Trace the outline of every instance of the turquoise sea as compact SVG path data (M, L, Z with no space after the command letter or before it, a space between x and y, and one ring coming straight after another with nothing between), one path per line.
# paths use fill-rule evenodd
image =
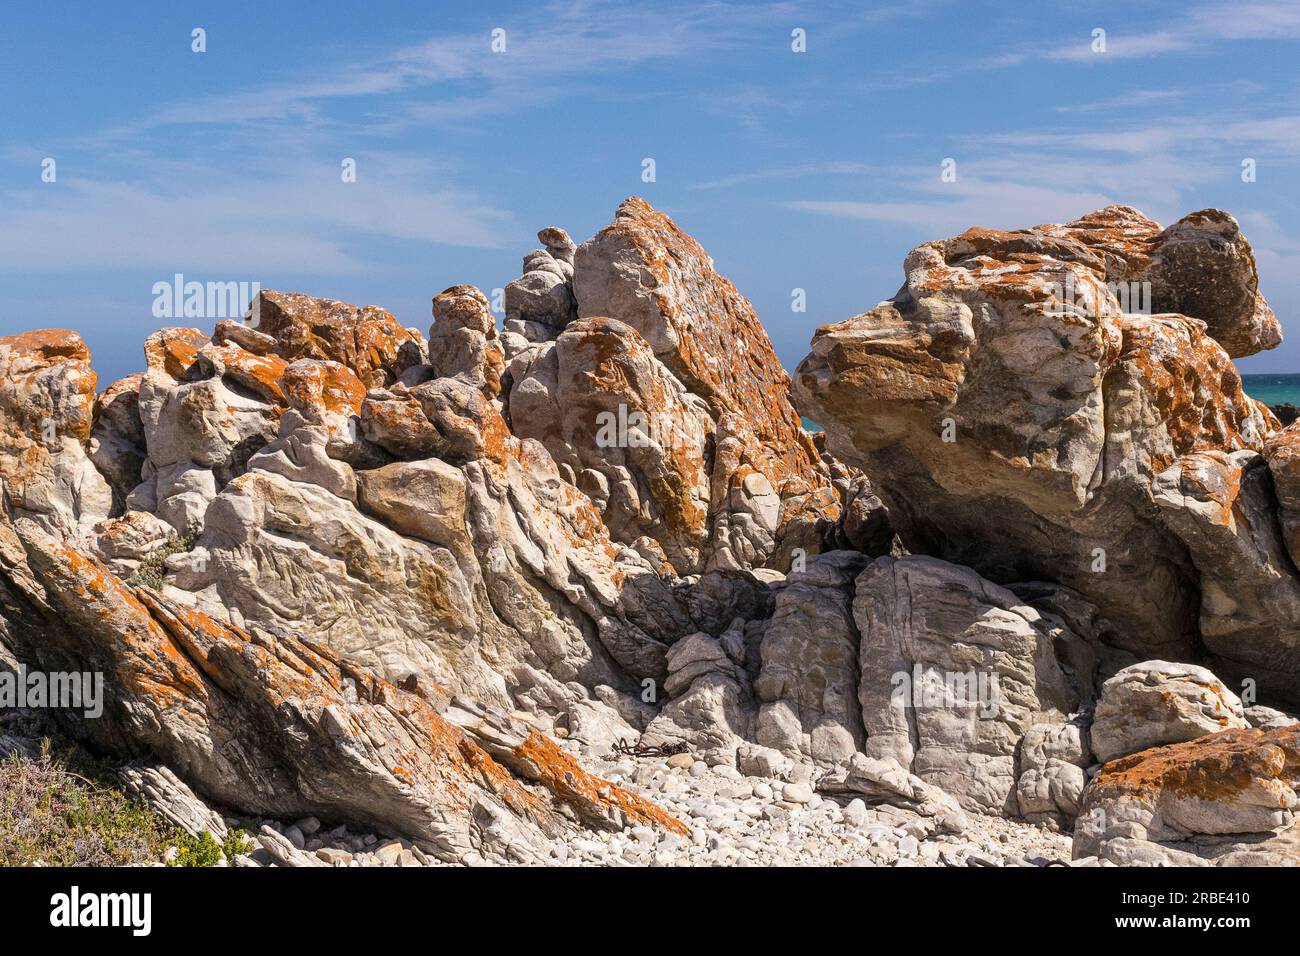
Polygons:
M1252 398L1270 405L1289 403L1300 406L1300 374L1252 374L1242 376L1244 389Z

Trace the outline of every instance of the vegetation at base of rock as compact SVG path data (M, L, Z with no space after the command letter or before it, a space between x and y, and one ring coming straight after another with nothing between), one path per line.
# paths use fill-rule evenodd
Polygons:
M168 866L191 867L206 867L220 865L223 858L228 861L233 861L236 856L250 852L253 847L243 830L232 830L220 844L208 831L204 830L197 838L181 833L173 843L179 850L174 859L168 861Z
M182 534L169 536L163 545L141 562L140 566L126 581L129 585L148 587L156 590L162 587L166 570L165 566L167 559L176 554L191 551L198 536L195 531L188 531Z
M34 757L15 753L0 761L0 866L116 866L148 863L161 860L168 847L180 845L191 838L145 807L114 783L111 769L78 747L43 738Z

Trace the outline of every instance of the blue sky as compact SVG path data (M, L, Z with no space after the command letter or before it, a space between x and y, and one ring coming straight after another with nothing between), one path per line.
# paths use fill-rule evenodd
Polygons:
M976 225L1013 228L1070 218L1112 201L1133 204L1164 223L1208 205L1233 211L1256 248L1262 287L1289 335L1281 349L1240 362L1244 372L1300 371L1300 79L1300 4L1293 2L906 3L448 3L228 3L5 5L0 50L6 71L0 144L0 335L38 327L73 327L89 340L102 383L142 367L141 340L154 327L152 285L179 272L197 281L245 281L387 307L406 324L428 329L431 296L459 281L490 290L514 278L540 227L560 224L580 241L607 223L624 196L640 193L696 236L755 305L788 368L799 362L815 327L862 312L898 289L903 256L913 245ZM807 313L791 312L793 288L807 289ZM941 161L957 160L957 182L940 182ZM207 53L191 52L191 30L206 30ZM41 182L43 158L57 160L57 182ZM341 182L343 158L357 160L357 182ZM791 52L792 29L806 30L807 53ZM1257 181L1242 183L1241 161L1256 160ZM493 29L505 29L506 52L490 51ZM642 182L643 158L655 159L656 182ZM1106 52L1093 52L1093 29L1106 30Z

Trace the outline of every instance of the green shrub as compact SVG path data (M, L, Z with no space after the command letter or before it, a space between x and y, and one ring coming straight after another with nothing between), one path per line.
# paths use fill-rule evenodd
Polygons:
M0 761L0 866L46 865L55 866L115 866L160 861L167 847L185 834L145 807L118 786L112 771L72 745L57 746L48 738L42 741L38 755L30 757L15 753Z
M167 559L176 554L191 551L199 535L193 530L189 530L182 534L173 534L168 537L164 544L145 558L137 569L125 582L130 585L147 587L158 591L163 586Z

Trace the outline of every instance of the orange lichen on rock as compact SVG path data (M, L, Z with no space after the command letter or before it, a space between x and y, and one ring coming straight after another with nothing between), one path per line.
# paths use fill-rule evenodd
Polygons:
M611 815L625 819L628 825L637 824L655 825L673 833L684 835L689 831L686 826L654 804L585 771L576 760L539 732L533 731L515 751L525 774L549 789L560 799L568 803L582 816L608 819Z
M1124 322L1124 347L1119 363L1133 370L1138 381L1151 398L1170 437L1175 455L1205 450L1233 451L1246 448L1260 452L1271 428L1269 421L1243 392L1241 376L1225 352L1206 333L1204 323L1179 315L1154 315Z
M302 413L310 420L314 420L324 413L349 415L359 414L366 395L366 387L350 369L338 362L305 359L293 362L285 367L282 379L283 390L288 404Z
M1090 794L1094 800L1124 794L1150 798L1165 793L1178 797L1212 801L1227 801L1246 793L1258 795L1261 782L1276 782L1279 809L1287 807L1286 791L1300 781L1300 724L1267 731L1253 728L1227 730L1191 741L1149 749L1106 763L1091 783Z
M288 363L277 355L259 356L235 344L205 346L200 355L220 365L223 374L235 382L249 389L272 404L283 404L285 399L281 381Z
M183 379L198 358L198 352L210 340L206 334L195 328L165 328L155 332L147 338L144 347L148 369L163 372L177 380Z
M71 330L35 330L14 335L0 337L0 347L8 348L16 352L26 353L35 361L41 364L49 364L56 360L71 360L89 363L91 357L89 349L80 335Z
M754 458L780 494L795 494L824 483L816 453L790 401L790 382L751 303L729 281L718 273L705 249L666 215L636 196L622 202L613 223L579 249L575 280L580 316L615 315L637 329L650 343L659 359L690 389L708 402L715 417L731 410L748 417L758 441ZM610 249L625 250L637 259L653 284L647 293L655 308L643 315L619 314L591 295L604 279L602 274L586 280L584 270L606 271L600 260L614 261Z
M391 383L398 352L404 342L417 340L417 336L405 328L388 312L375 306L359 307L335 300L311 297L303 294L264 290L259 293L257 331L276 339L278 355L288 361L306 358L333 360L349 367L367 387L382 387Z

